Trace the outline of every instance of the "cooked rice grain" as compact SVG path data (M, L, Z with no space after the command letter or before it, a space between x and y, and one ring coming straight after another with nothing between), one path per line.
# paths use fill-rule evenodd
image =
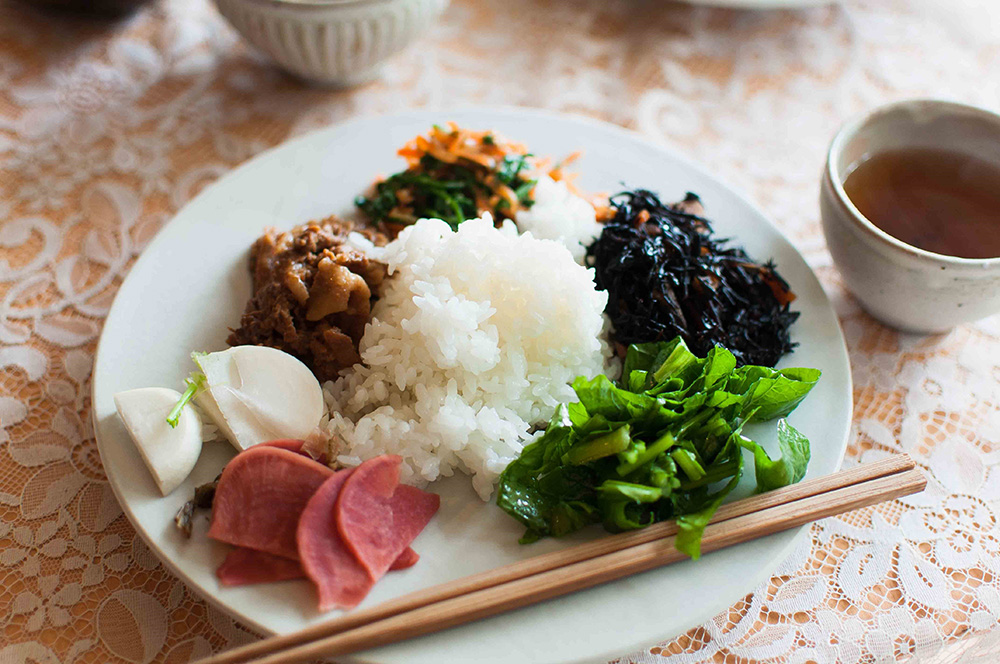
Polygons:
M584 199L574 194L565 181L555 181L543 174L538 180L533 191L534 204L530 208L519 210L516 216L517 227L522 231L532 232L533 237L556 240L567 246L576 261L582 263L588 246L600 235L602 226L596 221L596 215L594 207Z
M601 338L606 293L596 291L591 270L579 266L563 244L519 234L509 221L497 230L489 217L463 222L456 232L440 220L420 220L383 249L365 247L388 265L390 274L360 344L362 363L324 387L331 415L326 430L340 438L340 462L351 465L380 454L393 453L403 456L403 480L415 483L452 475L456 469L470 474L477 493L488 500L499 472L521 451L534 425L547 421L557 404L574 398L569 384L576 376L601 374L610 351Z

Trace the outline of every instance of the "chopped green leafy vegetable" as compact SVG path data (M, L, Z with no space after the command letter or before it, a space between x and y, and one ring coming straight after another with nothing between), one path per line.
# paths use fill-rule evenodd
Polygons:
M355 204L375 221L407 225L426 217L440 218L455 227L464 220L478 217L476 200L480 189L485 190L477 181L472 169L461 166L444 164L429 156L425 156L421 163L428 173L413 172L409 170L397 173L375 186L375 195L370 198L358 197ZM411 209L400 206L398 196L403 189L413 202Z
M738 483L743 473L743 448L752 452L758 492L796 483L803 478L810 456L808 439L782 419L776 423L781 456L773 461L759 444L743 435L745 423L771 420L787 415L802 401L821 376L819 370L802 368L782 369L748 365L737 368L734 354L717 345L703 358L697 357L679 336L672 341L632 345L628 349L622 378L617 385L604 376L577 378L572 385L580 402L558 406L544 434L530 445L500 475L497 504L527 528L522 543L545 537L565 535L589 524L602 523L610 532L641 528L657 521L676 518L680 530L675 542L678 549L695 559L699 556L702 532L722 502Z
M782 457L776 461L771 460L764 449L754 441L741 437L740 444L754 454L755 464L755 474L758 492L767 491L800 481L804 475L810 456L809 440L783 419L778 421L778 439Z
M407 169L396 173L376 184L371 195L356 198L355 203L374 223L390 227L394 233L422 218L438 218L455 227L488 211L497 222L506 219L514 219L518 210L530 208L534 202L532 195L537 179L540 162L519 146L501 140L493 133L468 131L450 123L447 127L434 125L429 135L416 137L398 152L408 163Z

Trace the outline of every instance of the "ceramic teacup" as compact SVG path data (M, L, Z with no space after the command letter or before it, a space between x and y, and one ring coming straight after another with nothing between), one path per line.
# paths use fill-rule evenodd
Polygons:
M853 165L868 156L886 150L909 148L930 148L963 153L1000 164L1000 115L983 109L945 101L915 100L887 105L846 124L835 136L829 149L820 195L822 224L828 246L848 288L870 314L889 325L906 331L931 333L947 331L954 326L1000 312L1000 257L981 259L962 258L929 252L905 243L884 232L866 219L846 194L843 183Z

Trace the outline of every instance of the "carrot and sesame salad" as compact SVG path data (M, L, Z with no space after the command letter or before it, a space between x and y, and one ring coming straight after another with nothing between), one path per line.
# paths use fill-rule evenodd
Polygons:
M370 195L358 197L355 204L375 223L394 233L402 227L428 217L442 219L453 227L468 219L477 218L488 211L498 224L506 219L514 220L517 212L533 205L533 190L539 176L545 174L555 180L564 179L563 168L576 154L549 168L549 160L536 158L523 145L505 140L492 131L471 131L448 122L447 126L435 125L427 135L418 136L397 151L408 163L408 168L376 183Z

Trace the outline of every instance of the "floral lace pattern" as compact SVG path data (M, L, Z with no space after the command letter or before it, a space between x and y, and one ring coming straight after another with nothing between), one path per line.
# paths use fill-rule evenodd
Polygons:
M759 662L857 662L986 663L1000 658L1000 551L1000 317L931 337L906 336L877 325L845 294L821 237L815 198L826 144L841 121L875 104L906 97L934 95L996 108L1000 102L1000 10L987 0L851 0L841 5L797 11L750 12L631 0L455 0L431 35L388 65L381 81L347 92L302 87L247 49L206 0L162 0L117 21L44 14L12 1L0 6L0 448L0 662L186 662L253 638L252 633L195 597L154 559L125 520L103 474L90 423L90 370L102 320L132 261L163 223L201 188L250 156L289 137L352 116L415 106L450 107L468 103L532 105L584 113L625 125L682 149L755 198L802 250L836 301L854 368L856 415L847 464L906 450L925 468L931 483L924 494L820 522L769 581L716 618L680 637L619 660L633 663Z

